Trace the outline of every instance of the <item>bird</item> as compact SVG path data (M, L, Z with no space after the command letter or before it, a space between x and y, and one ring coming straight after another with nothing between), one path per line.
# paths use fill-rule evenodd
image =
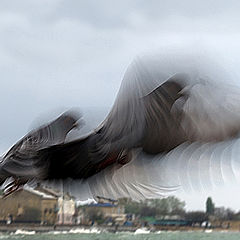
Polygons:
M237 85L230 82L230 77L219 64L205 54L178 50L158 54L146 55L136 58L127 69L115 101L109 113L99 126L88 134L67 142L66 138L71 131L79 125L79 119L83 119L79 113L69 110L51 122L31 131L14 145L0 160L0 182L5 188L7 194L13 192L22 185L37 181L44 185L63 190L82 200L99 196L111 198L129 197L135 200L165 196L181 188L186 190L197 189L203 189L213 185L222 185L227 178L231 181L237 180L239 176L239 163L238 158L240 123L240 89Z

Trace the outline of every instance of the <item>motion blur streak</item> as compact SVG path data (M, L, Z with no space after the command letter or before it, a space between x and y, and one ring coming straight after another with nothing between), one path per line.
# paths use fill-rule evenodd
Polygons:
M98 196L117 198L122 197L130 197L136 200L147 198L162 197L180 189L187 192L196 191L204 191L216 186L221 186L227 182L239 181L239 156L240 104L240 88L230 84L232 79L214 62L214 56L206 56L194 50L190 53L185 49L178 49L151 56L144 56L136 58L127 70L115 102L109 114L99 127L88 134L73 141L66 142L65 138L70 131L75 128L81 116L74 112L65 113L49 124L32 131L9 150L0 164L0 177L2 183L11 176L13 180L4 184L7 192L11 192L19 186L28 182L38 181L45 185L63 189L82 200Z

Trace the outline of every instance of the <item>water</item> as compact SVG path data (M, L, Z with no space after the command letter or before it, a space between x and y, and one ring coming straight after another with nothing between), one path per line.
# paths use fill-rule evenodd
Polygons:
M43 233L39 233L19 231L20 232L9 234L0 234L0 239L15 240L21 239L24 240L90 240L133 240L240 240L240 233L220 232L164 232L139 234L129 233L80 233L59 232Z

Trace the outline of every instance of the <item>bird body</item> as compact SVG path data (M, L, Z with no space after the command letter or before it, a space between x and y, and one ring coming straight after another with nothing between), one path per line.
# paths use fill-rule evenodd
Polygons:
M212 176L219 173L217 182L223 180L221 162L222 154L229 155L229 149L238 144L238 136L240 128L240 90L236 87L226 83L227 75L218 65L201 55L171 52L172 53L139 58L134 61L127 70L115 102L109 114L97 129L86 136L66 143L64 138L75 126L78 120L74 113L65 113L56 120L49 124L31 132L19 142L4 156L0 166L0 179L4 180L9 177L20 179L22 184L32 179L40 181L44 184L58 187L62 181L67 191L82 199L99 195L113 198L124 197L131 197L135 199L150 198L156 196L160 197L182 186L189 189L193 186L197 188L203 188L207 186L207 180L212 184ZM226 172L234 178L237 172L232 169L231 157Z

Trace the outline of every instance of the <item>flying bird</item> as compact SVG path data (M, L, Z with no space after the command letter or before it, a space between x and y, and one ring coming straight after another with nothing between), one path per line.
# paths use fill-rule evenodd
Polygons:
M173 51L165 53L139 57L132 62L126 72L114 104L106 119L95 129L88 134L75 140L66 142L66 137L71 130L77 127L82 116L71 110L64 113L51 122L31 131L13 146L0 160L0 183L7 189L6 193L12 192L20 186L36 181L44 185L62 189L82 200L99 196L115 198L130 197L136 200L164 196L180 188L187 190L196 189L200 190L215 185L222 185L227 179L233 181L239 178L239 157L240 107L240 88L230 82L230 78L219 65L210 58L202 54Z

